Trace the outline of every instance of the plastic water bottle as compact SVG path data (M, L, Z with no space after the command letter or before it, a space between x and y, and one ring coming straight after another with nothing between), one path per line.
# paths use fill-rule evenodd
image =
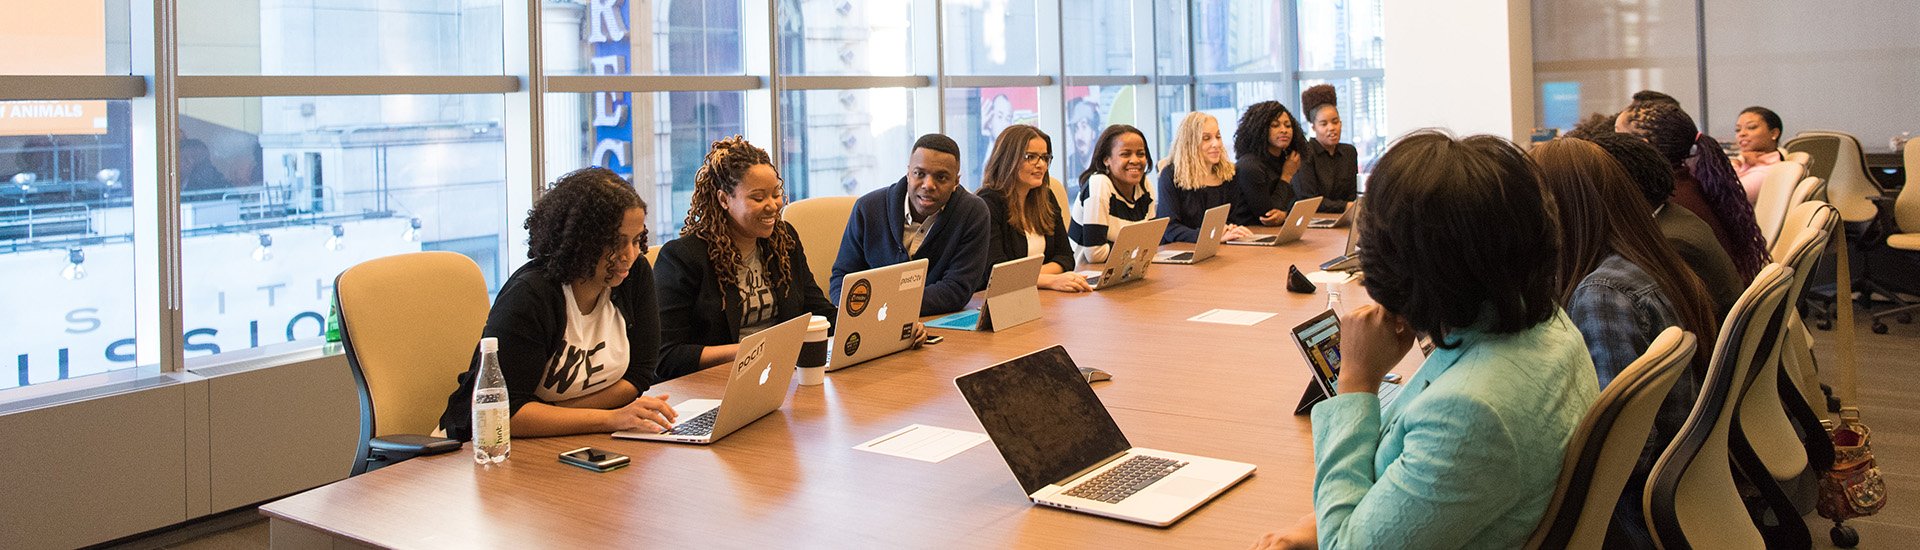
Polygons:
M1327 302L1327 309L1335 312L1336 316L1344 316L1349 312L1343 308L1341 297L1344 284L1341 282L1331 282L1326 285L1328 301Z
M510 413L507 389L498 359L498 343L496 338L488 337L482 339L480 345L480 364L474 378L474 388L471 405L473 445L476 462L480 464L499 463L507 459L510 451Z

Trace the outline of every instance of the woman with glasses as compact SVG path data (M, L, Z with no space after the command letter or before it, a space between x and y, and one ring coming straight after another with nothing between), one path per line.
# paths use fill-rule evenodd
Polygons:
M499 339L499 362L507 384L512 433L523 437L669 428L676 415L664 395L641 396L652 382L685 373L657 371L660 334L652 268L642 258L647 248L647 205L626 181L610 170L595 167L562 175L534 205L526 222L530 260L503 283L482 335ZM473 371L462 374L439 424L455 440L470 440Z
M740 338L799 315L810 314L834 318L836 309L815 282L796 230L780 216L784 200L783 182L766 152L737 136L715 142L695 176L695 186L680 237L663 245L657 262L663 365L675 373L691 372L734 360Z
M1234 192L1235 165L1228 160L1217 120L1211 116L1197 111L1188 114L1179 125L1168 157L1162 161L1158 187L1159 203L1156 210L1156 216L1170 218L1161 242L1196 242L1206 210L1231 203ZM1251 237L1251 232L1239 225L1229 224L1221 236L1222 241Z
M1011 125L999 134L988 157L978 195L988 205L990 233L988 263L993 264L1038 255L1043 256L1042 270L1037 280L1038 287L1065 292L1079 292L1091 290L1084 277L1074 272L1075 265L1060 207L1048 186L1048 167L1053 158L1050 137L1032 125Z

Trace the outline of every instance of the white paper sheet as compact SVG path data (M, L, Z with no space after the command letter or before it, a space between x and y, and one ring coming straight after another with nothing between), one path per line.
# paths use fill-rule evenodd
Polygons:
M1331 283L1340 284L1351 282L1354 278L1354 272L1341 272L1316 271L1306 274L1309 281L1318 284L1327 284Z
M1213 309L1190 318L1189 321L1248 326L1252 326L1276 315L1274 312L1266 312L1224 309Z
M989 440L988 436L983 433L970 432L917 424L913 424L853 447L853 449L937 463Z

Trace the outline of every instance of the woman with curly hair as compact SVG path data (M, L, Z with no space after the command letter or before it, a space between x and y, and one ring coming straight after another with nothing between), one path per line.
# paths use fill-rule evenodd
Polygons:
M654 382L686 373L658 369L659 331L653 273L647 262L638 261L648 247L647 205L624 179L608 169L593 167L562 175L535 203L524 225L529 233L529 262L514 272L502 286L488 317L482 336L498 338L500 367L507 382L512 432L523 437L670 428L675 415L664 394L652 397L640 395ZM462 374L439 424L451 439L469 440L473 371Z
M1186 115L1176 130L1171 152L1161 163L1157 188L1160 201L1156 208L1156 216L1169 218L1161 243L1196 242L1206 210L1231 203L1236 166L1227 158L1217 119L1210 115L1196 111ZM1230 223L1220 237L1222 241L1242 239L1252 235L1244 226Z
M1337 105L1337 91L1332 85L1320 84L1302 91L1303 113L1308 117L1316 137L1307 143L1302 155L1303 164L1291 180L1295 200L1323 197L1318 211L1324 213L1343 213L1350 202L1358 199L1358 152L1352 144L1340 143L1343 127Z
M728 362L734 359L740 338L796 316L810 314L834 318L835 308L816 284L795 229L781 218L784 194L782 181L766 152L738 136L715 142L695 176L695 186L680 237L663 245L657 262L663 365L672 372L691 372Z
M1036 127L1018 123L1008 127L999 134L988 157L978 195L987 204L989 221L988 263L993 264L1036 255L1044 256L1041 272L1036 282L1039 288L1068 292L1091 291L1084 276L1074 272L1075 263L1068 237L1069 228L1062 223L1061 207L1048 186L1047 168L1053 158L1050 137Z
M1634 103L1618 119L1615 131L1640 137L1660 152L1674 173L1675 187L1672 202L1692 212L1708 224L1717 239L1733 261L1743 280L1750 281L1770 260L1767 245L1757 226L1754 213L1730 161L1714 138L1698 130L1693 120L1676 104L1654 101Z
M1276 101L1263 101L1250 106L1240 119L1234 138L1236 173L1234 179L1235 194L1229 220L1234 224L1276 226L1285 222L1287 211L1294 199L1290 181L1303 163L1301 152L1307 147L1302 127L1284 105Z

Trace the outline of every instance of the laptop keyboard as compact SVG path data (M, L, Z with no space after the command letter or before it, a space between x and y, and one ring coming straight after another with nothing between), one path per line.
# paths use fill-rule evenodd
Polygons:
M1125 462L1066 491L1065 495L1113 504L1117 503L1185 466L1188 462L1164 458L1136 455L1128 458Z
M673 428L660 433L668 435L701 436L710 435L717 417L718 407L698 416L678 424Z

